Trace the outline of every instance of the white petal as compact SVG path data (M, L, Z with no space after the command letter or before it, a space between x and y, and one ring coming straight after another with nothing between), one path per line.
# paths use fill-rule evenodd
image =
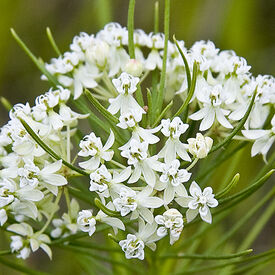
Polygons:
M138 201L141 206L149 208L158 208L162 206L163 204L163 200L161 198L155 197L142 197L144 198L140 198L139 201Z
M135 167L135 168L129 180L128 179L128 183L133 183L138 181L141 175L141 170L140 166L139 166Z
M110 130L110 134L108 139L103 148L103 151L110 149L113 144L115 139L114 134L112 130Z
M98 157L93 157L90 159L86 161L82 162L79 163L79 166L84 169L87 170L95 170L99 167L100 163L100 157L96 156Z
M154 187L156 179L154 171L152 170L146 162L143 162L142 165L142 172L144 176L146 183L152 187Z
M242 133L246 138L254 140L252 139L258 139L265 136L266 135L268 135L269 131L270 130L242 130Z
M164 191L164 203L167 205L174 199L175 193L174 187L169 184L165 190Z
M52 252L49 246L43 243L40 245L40 248L48 255L51 260L52 258Z
M191 200L193 200L193 198L191 197L178 197L180 198L176 198L175 200L179 205L183 207L188 208L188 205Z
M199 212L198 209L188 209L186 213L187 222L189 223L190 222L197 216Z
M111 182L117 183L121 183L125 181L130 177L131 173L131 168L129 165L127 168L123 170L120 174L114 176L113 181Z
M221 110L220 109L216 109L216 116L219 123L226 128L232 129L233 127L230 123L225 117Z
M213 125L215 117L215 113L214 109L210 107L208 110L208 112L202 121L199 128L200 131L204 131L208 129Z
M57 161L46 166L42 169L41 173L46 174L51 174L56 172L60 170L62 166L62 160L58 160L60 161Z
M151 211L147 208L141 207L143 208L139 208L138 211L143 219L147 222L151 224L152 223L154 222L154 217Z
M62 186L67 184L67 182L66 178L60 175L56 174L50 174L46 175L43 175L42 177L43 181L51 185L58 186Z
M181 197L186 197L188 196L187 191L184 185L182 184L179 185L175 187L174 188L177 195Z

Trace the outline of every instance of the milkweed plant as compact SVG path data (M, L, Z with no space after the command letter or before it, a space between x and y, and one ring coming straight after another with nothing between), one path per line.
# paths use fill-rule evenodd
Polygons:
M117 23L109 23L96 34L81 33L73 38L68 51L61 54L48 28L47 33L50 41L58 56L46 63L34 56L13 29L11 34L42 72L42 79L49 82L50 90L36 98L33 107L29 103L12 106L2 97L2 102L9 110L10 121L1 128L0 139L1 168L0 179L0 223L2 231L10 238L10 249L0 251L0 262L28 274L37 274L32 269L5 259L4 255L11 254L24 260L40 248L54 261L54 247L71 250L75 253L89 254L96 259L120 265L132 274L143 272L143 268L160 268L162 261L173 258L176 264L186 258L196 263L177 270L174 265L168 273L186 274L230 266L227 274L242 274L259 263L274 258L274 250L246 257L252 250L248 247L256 237L256 232L241 246L242 250L226 255L216 254L215 249L225 243L242 223L242 219L208 250L201 254L185 254L185 243L193 244L206 236L209 228L222 219L229 218L233 207L252 195L264 184L274 171L274 155L268 157L275 139L275 81L272 76L264 75L253 76L245 59L231 50L220 50L210 41L197 41L188 50L183 41L169 40L169 0L165 0L164 33L158 32L158 2L155 8L155 31L148 34L140 29L134 30L134 1L130 0L127 28ZM262 155L264 166L255 179L238 192L233 190L241 175L236 174L232 180L215 188L211 184L211 177L219 165L237 152L248 143L252 143L251 156ZM274 197L274 188L250 210L250 216L266 202ZM125 260L118 260L107 256L113 253L119 253L125 256ZM191 225L193 234L185 236L185 231ZM137 266L129 264L129 259L137 259ZM200 223L206 224L196 231ZM95 237L101 231L102 238Z

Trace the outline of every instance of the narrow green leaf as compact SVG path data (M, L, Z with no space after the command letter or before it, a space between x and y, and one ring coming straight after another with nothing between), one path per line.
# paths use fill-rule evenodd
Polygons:
M47 146L33 130L23 119L20 119L21 122L24 127L31 137L36 141L39 146L43 149L52 157L57 160L62 160L62 163L66 166L72 170L76 171L76 172L85 176L89 176L89 173L88 173L77 167L76 167L73 165L64 160L59 156L49 147Z
M48 273L42 272L41 272L34 270L22 265L16 263L14 260L12 261L7 260L6 258L0 257L0 263L6 266L10 267L10 268L23 273L25 274L32 275L49 275Z
M159 31L159 3L160 2L156 1L154 7L154 33L158 33Z
M244 256L251 253L253 250L251 249L249 249L244 251L232 254L226 255L214 255L204 254L206 255L200 254L189 254L185 253L171 254L166 254L159 257L161 258L175 258L182 259L194 259L213 260L219 260L230 259L239 257Z
M121 254L121 249L109 247L103 246L96 243L94 243L83 241L72 241L71 244L75 246L86 248L93 249L101 251L105 251L120 252Z
M11 110L13 106L12 105L5 97L1 96L0 99L1 103L6 110L9 111Z
M157 116L161 111L163 103L164 91L165 85L166 71L167 61L168 45L169 33L170 13L170 0L165 0L165 5L164 24L164 33L165 37L164 46L163 60L161 74L160 81L160 85L158 94L157 99Z
M244 125L252 109L255 99L257 92L257 88L256 88L253 94L252 98L250 102L250 104L244 116L240 121L236 127L234 129L229 136L228 136L222 141L218 144L212 147L212 148L209 153L209 154L214 152L224 146L229 143L232 139L241 129Z
M160 121L165 115L168 111L173 105L173 99L163 110L159 116L158 116L156 120L152 126L153 128L157 126Z
M230 151L226 150L225 152L221 152L218 157L214 158L214 161L201 173L199 172L198 176L197 176L196 180L199 181L207 177L207 176L212 174L218 166L220 166L223 162L227 160L234 155L240 150L245 147L248 143L249 142L240 142L235 148Z
M120 265L128 269L129 270L139 273L142 273L142 270L140 270L134 265L130 265L126 262L124 260L124 262L112 259L108 258L110 257L103 256L98 253L89 251L90 250L85 249L70 245L59 245L57 246L63 249L69 250L86 255L91 257L102 261L105 262L116 265Z
M0 256L8 255L12 253L11 250L2 250L4 251L0 251Z
M187 274L194 274L192 273L198 274L198 273L203 271L219 269L228 266L238 264L240 264L253 261L253 260L260 259L267 256L272 255L274 256L275 252L275 249L271 249L271 250L265 252L254 256L248 257L244 259L237 259L229 260L224 263L201 267L192 269L192 270L176 273L176 275Z
M120 212L111 210L104 205L102 203L98 198L95 198L94 201L96 206L100 209L106 214L109 216L114 217L121 217L121 216Z
M274 188L263 198L253 207L244 215L242 217L237 223L235 223L233 227L229 230L227 230L225 234L215 242L215 245L209 250L212 251L216 251L217 248L221 246L233 236L243 225L247 223L250 218L264 205L268 200L274 196L275 192L275 188Z
M193 96L195 90L197 77L198 69L198 67L197 62L194 62L193 66L193 70L191 83L190 88L188 92L187 98L186 99L179 109L173 117L179 116L185 109L188 105Z
M269 262L274 260L275 259L275 255L271 255L268 257L264 257L256 261L246 265L246 266L240 268L233 272L232 271L232 275L241 275L245 274L245 272L249 271L249 275L258 274L265 274L263 273L259 273L260 270L265 267L265 264Z
M112 122L117 124L119 122L118 118L117 118L110 113L99 101L95 98L89 90L85 89L84 92L84 93L88 99L97 110L108 120Z
M190 70L187 59L186 58L176 39L175 34L173 37L174 43L175 43L180 54L183 60L185 66L187 81L188 87L188 91L190 91L191 83L191 75Z
M255 240L266 224L268 222L275 212L275 201L273 198L273 200L268 206L258 219L253 225L253 226L250 231L243 240L240 246L240 249L244 249L252 244Z
M46 33L51 45L59 57L60 56L62 55L56 43L54 38L53 37L52 33L49 27L46 28Z
M242 198L242 199L246 198L260 188L269 178L273 173L275 170L273 169L260 179L243 190L235 194L225 198L219 201L219 204L222 204L228 202L233 202L231 201L237 198Z
M136 93L135 92L136 99L139 105L143 107L144 105L143 95L141 90L141 86L139 85L138 85Z
M152 99L152 95L150 89L147 88L147 96L148 112L147 111L148 120L147 125L149 125L150 126L153 120Z
M60 84L56 78L57 77L55 77L47 71L44 65L29 49L26 45L20 38L14 30L14 29L11 28L11 33L14 38L19 45L31 59L38 68L47 78L51 84L55 87L59 85L61 85Z
M134 29L134 14L135 4L135 0L129 0L128 17L128 25L127 23L128 31L128 46L129 54L131 59L135 59L135 55L134 40L134 35L133 37Z
M238 182L240 178L240 174L238 173L237 173L226 187L215 195L216 200L217 199L220 199L230 191Z

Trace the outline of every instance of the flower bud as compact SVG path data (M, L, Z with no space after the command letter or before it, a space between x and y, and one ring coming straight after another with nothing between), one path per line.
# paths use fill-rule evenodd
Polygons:
M205 158L212 147L213 141L210 137L204 137L201 133L197 133L196 138L189 138L188 141L187 139L189 147L188 145L189 152L195 157L198 158Z
M139 61L135 59L131 59L126 63L125 68L125 72L126 72L132 75L133 76L138 77L142 74L143 68L143 67L140 61Z
M101 68L105 66L106 64L109 53L110 48L108 44L106 42L102 41L98 41L89 47L88 47L86 51L86 57L88 61L88 62L93 63L95 62L97 66L101 67Z

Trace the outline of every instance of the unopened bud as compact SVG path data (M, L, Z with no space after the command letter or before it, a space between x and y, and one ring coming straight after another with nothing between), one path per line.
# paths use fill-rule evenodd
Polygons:
M135 59L131 59L126 63L125 68L125 72L126 72L132 75L133 76L138 77L142 74L143 70L143 66L142 66L141 62Z
M209 137L204 137L201 133L197 133L196 138L190 138L187 140L189 145L189 151L194 157L199 158L205 158L208 154L212 146L213 142L213 140Z

